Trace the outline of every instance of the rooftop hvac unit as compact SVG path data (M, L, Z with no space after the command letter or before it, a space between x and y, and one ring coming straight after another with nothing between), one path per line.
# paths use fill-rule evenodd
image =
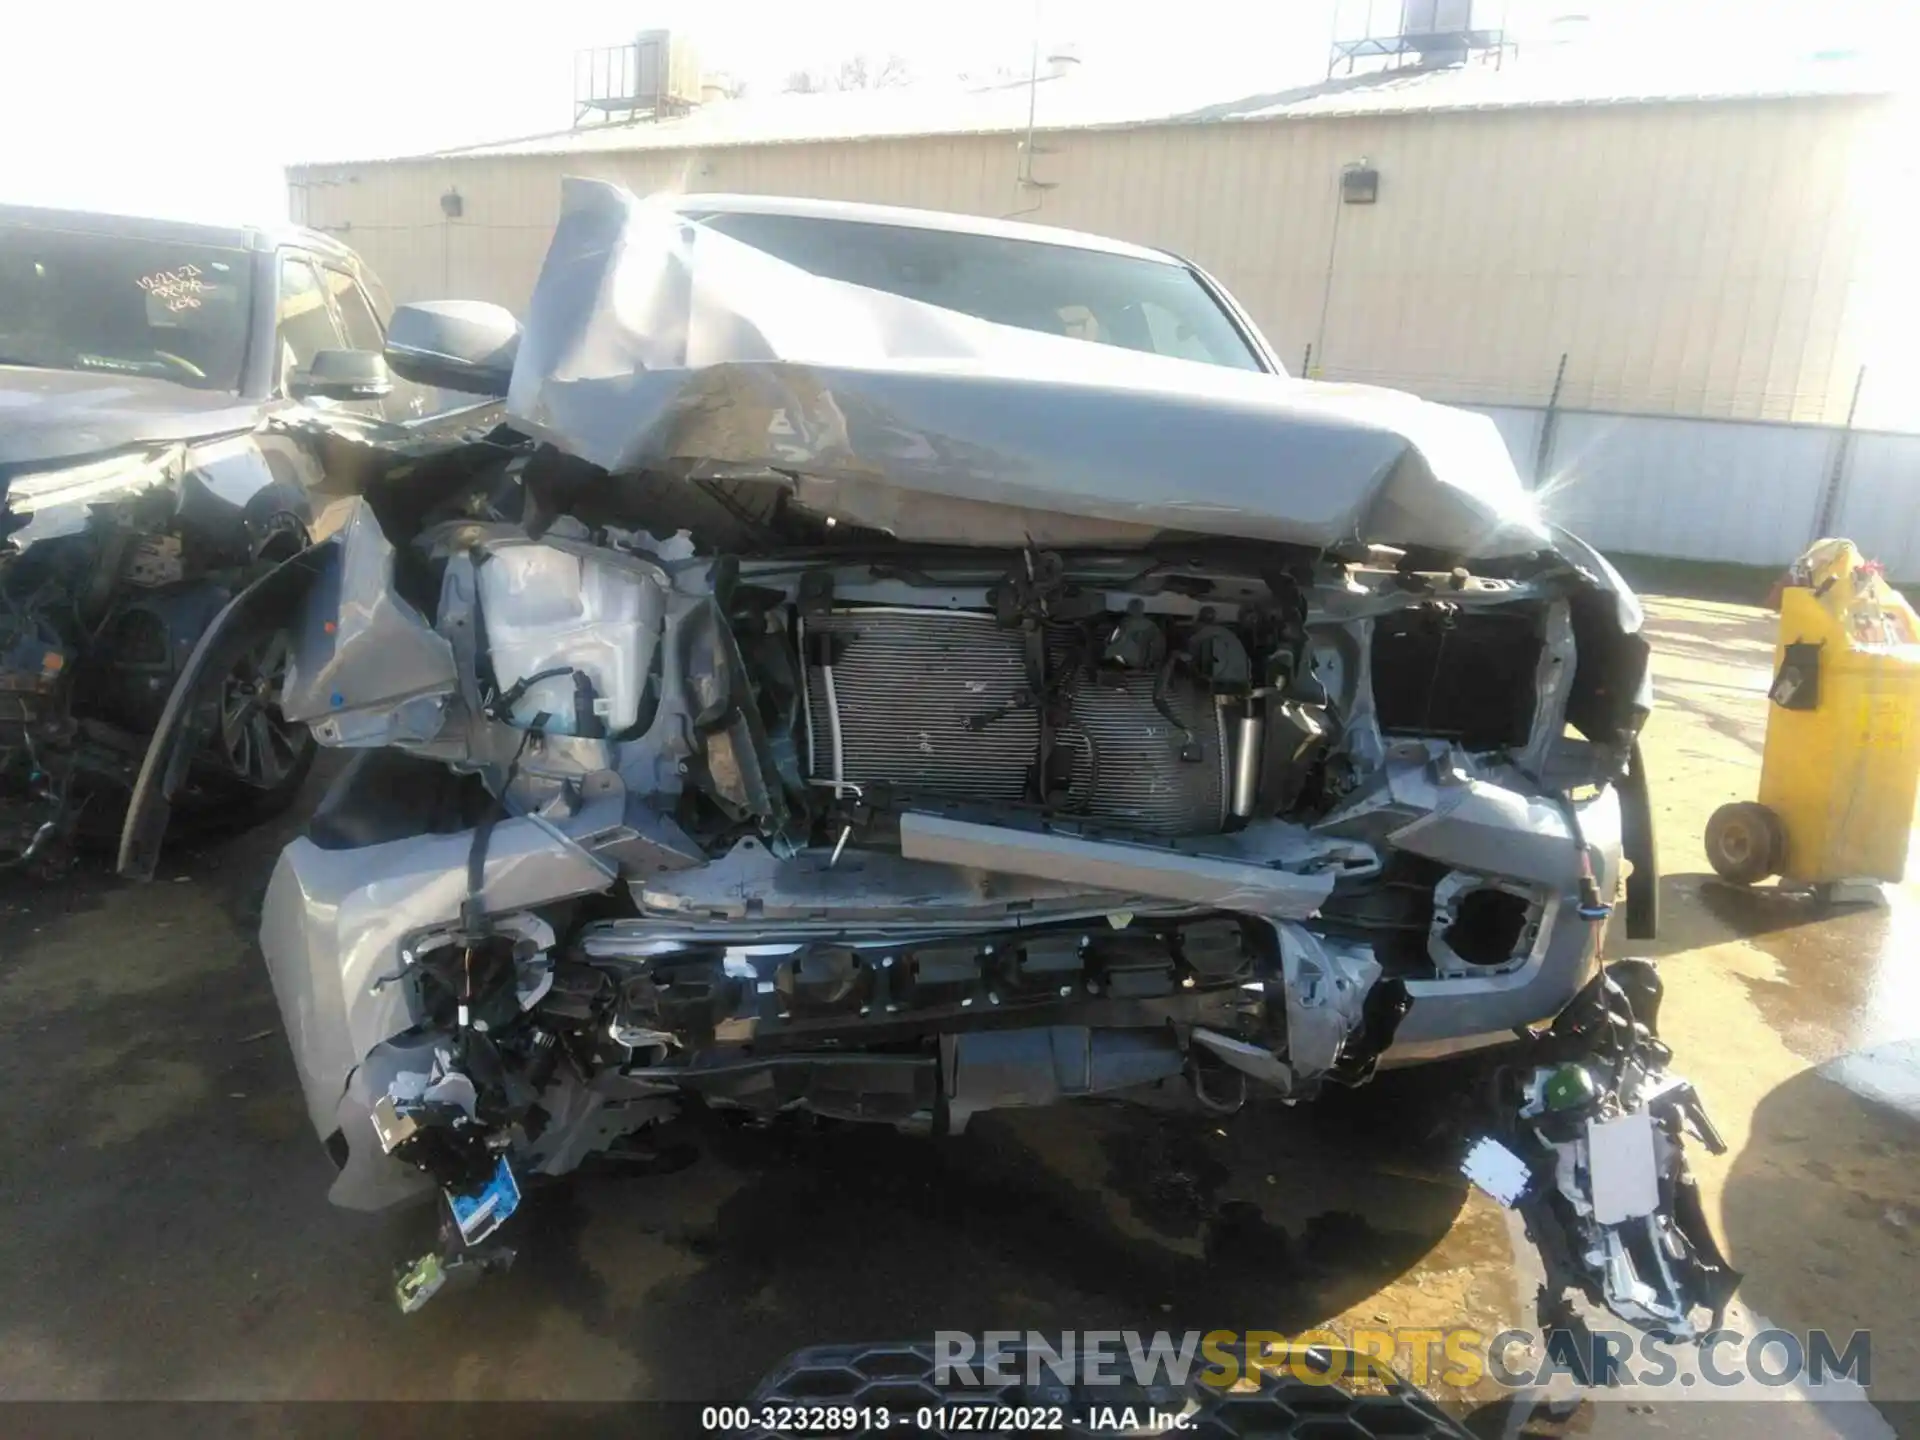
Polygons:
M1328 77L1343 63L1351 75L1360 61L1377 61L1389 69L1405 66L1434 67L1460 64L1477 52L1497 65L1510 45L1502 31L1474 29L1474 0L1400 0L1398 32L1387 34L1373 33L1374 0L1365 0L1365 17L1361 33L1342 35L1351 10L1348 0L1335 0L1335 38L1330 51Z
M1473 0L1403 0L1401 12L1401 33L1406 36L1431 35L1455 35L1472 30Z
M698 104L701 98L701 72L693 48L685 37L677 37L664 28L640 32L635 41L636 97L640 108L657 110Z
M576 125L591 119L682 114L702 102L702 74L696 53L687 39L663 29L641 31L630 44L589 49L576 54L575 97Z
M1472 42L1472 0L1402 0L1402 39L1407 49L1417 55L1421 64L1448 65L1463 61Z

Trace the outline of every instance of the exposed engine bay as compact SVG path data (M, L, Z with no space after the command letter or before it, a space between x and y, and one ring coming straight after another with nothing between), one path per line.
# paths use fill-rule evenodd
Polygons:
M523 1164L558 1171L690 1098L769 1113L792 1109L950 1132L982 1109L1177 1082L1210 1107L1236 1108L1253 1080L1296 1096L1397 1061L1492 1041L1550 1014L1582 985L1622 879L1619 800L1599 780L1628 757L1630 735L1585 739L1566 725L1580 685L1576 610L1592 623L1594 592L1563 562L1507 567L1507 575L1415 571L1391 551L1340 559L1196 541L1150 553L967 550L828 537L782 553L721 554L686 530L664 538L557 516L539 538L501 519L427 518L403 552L386 538L374 501L349 522L319 610L339 617L296 646L283 705L326 743L366 748L280 866L266 929L283 1004L337 992L350 1035L380 1043L304 1054L322 1134L345 1134L344 1202L384 1167L365 1115L465 1076L476 1179L508 1133ZM497 460L486 514L517 498L537 506L557 457ZM338 947L326 961L287 943L303 933Z
M341 1166L332 1198L362 1209L441 1191L447 1242L401 1277L404 1309L487 1256L527 1177L561 1174L690 1105L958 1132L979 1112L1095 1095L1174 1097L1210 1114L1509 1039L1554 1017L1589 982L1617 902L1631 931L1650 930L1655 867L1636 735L1650 703L1637 603L1598 554L1542 525L1489 423L1412 400L1091 350L795 272L601 186L574 186L517 355L506 429L375 473L340 536L282 568L295 636L279 704L325 746L360 751L273 875L261 938L316 1130ZM763 356L778 317L748 320L768 280L860 322L801 330L955 351L803 362Z

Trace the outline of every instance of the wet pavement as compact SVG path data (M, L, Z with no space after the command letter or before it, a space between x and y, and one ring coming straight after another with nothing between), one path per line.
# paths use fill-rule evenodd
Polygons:
M511 1271L400 1317L388 1296L389 1264L426 1246L425 1215L357 1216L326 1205L330 1165L310 1134L253 937L260 888L290 824L166 864L158 884L134 888L83 876L55 889L0 888L0 1398L740 1398L772 1361L801 1344L957 1330L1414 1328L1531 1325L1534 1270L1506 1215L1453 1175L1479 1073L1464 1065L1397 1074L1311 1107L1262 1106L1225 1121L1106 1105L982 1118L967 1136L936 1143L865 1129L686 1127L699 1160L670 1176L606 1169L528 1196L522 1256ZM1712 1217L1746 1280L1735 1325L1873 1332L1872 1394L1903 1427L1920 1395L1920 1124L1912 1107L1920 1032L1920 894L1898 887L1884 910L1829 913L1777 891L1732 892L1709 875L1699 836L1715 805L1752 795L1763 734L1770 626L1756 610L1688 601L1654 601L1661 707L1647 734L1665 882L1661 955L1668 991L1662 1027L1730 1143L1726 1158L1695 1156ZM1887 1434L1866 1407L1698 1405L1667 1395L1583 1408L1546 1434ZM1487 1409L1476 1424L1500 1434L1504 1417ZM1494 1401L1489 1383L1457 1399Z

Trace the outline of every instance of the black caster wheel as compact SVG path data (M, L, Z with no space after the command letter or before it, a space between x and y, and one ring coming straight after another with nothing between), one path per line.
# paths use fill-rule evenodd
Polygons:
M1716 874L1730 883L1750 885L1781 872L1786 860L1785 832L1777 816L1767 807L1755 802L1737 802L1720 806L1710 818L1705 831L1705 849Z

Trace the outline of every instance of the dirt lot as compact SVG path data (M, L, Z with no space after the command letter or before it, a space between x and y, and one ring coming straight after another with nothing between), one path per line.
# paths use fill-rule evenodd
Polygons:
M171 859L158 883L137 889L83 876L57 889L0 892L0 1398L740 1398L769 1363L802 1343L987 1328L1299 1329L1312 1324L1472 1325L1489 1332L1531 1320L1532 1274L1503 1213L1452 1176L1467 1101L1429 1070L1299 1110L1270 1106L1211 1128L1142 1111L1097 1107L983 1120L969 1136L937 1145L884 1133L700 1133L701 1161L671 1177L601 1173L529 1198L521 1260L510 1273L401 1318L388 1296L389 1264L424 1247L422 1215L363 1217L328 1207L329 1163L307 1128L277 1014L253 946L258 897L285 830ZM1872 1395L1901 1429L1920 1394L1920 1017L1920 895L1898 888L1886 910L1823 917L1787 896L1731 893L1709 878L1698 837L1714 806L1753 793L1763 735L1769 624L1759 611L1672 599L1653 603L1662 705L1648 733L1664 878L1665 1031L1732 1146L1725 1159L1698 1158L1714 1219L1746 1281L1736 1325L1873 1331ZM1670 1395L1646 1407L1590 1404L1566 1422L1574 1433L1888 1434L1868 1407L1699 1405Z

